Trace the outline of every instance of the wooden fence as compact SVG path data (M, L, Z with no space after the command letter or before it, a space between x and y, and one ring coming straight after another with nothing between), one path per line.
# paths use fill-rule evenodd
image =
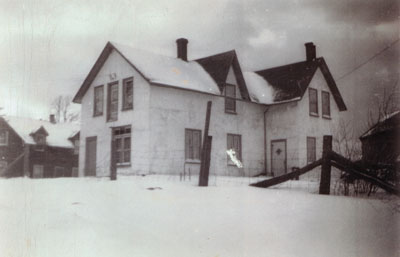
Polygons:
M357 179L361 179L383 189L389 193L399 195L399 190L396 186L385 181L380 178L369 173L368 170L376 169L377 167L373 165L366 167L352 161L340 155L332 150L332 136L324 136L323 141L323 149L322 158L314 162L292 172L276 177L252 184L250 186L265 188L279 184L298 177L310 171L319 166L321 166L321 177L320 181L319 194L330 194L331 174L331 167L333 166L341 170Z

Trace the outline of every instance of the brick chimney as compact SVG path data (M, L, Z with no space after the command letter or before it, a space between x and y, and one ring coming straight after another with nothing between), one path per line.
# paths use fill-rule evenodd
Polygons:
M177 58L179 58L183 60L183 61L187 61L187 48L188 40L184 38L180 38L176 40L177 46Z
M49 119L49 121L53 124L55 124L56 123L55 116L54 114L50 114Z
M306 60L308 61L312 61L316 59L316 46L312 43L314 42L307 42L309 43L305 43L306 53Z

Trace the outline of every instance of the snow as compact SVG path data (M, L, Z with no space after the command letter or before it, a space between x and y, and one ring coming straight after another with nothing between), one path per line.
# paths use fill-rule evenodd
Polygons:
M95 178L66 178L33 180L25 178L0 180L0 252L2 256L36 256L40 257L87 256L208 256L275 256L348 256L396 256L399 252L397 213L393 213L386 203L378 200L362 199L334 196L322 196L294 190L253 188L247 184L255 178L212 177L209 187L196 187L197 179L180 182L178 176L147 176L119 177L117 181Z
M73 148L72 142L67 139L73 136L78 132L80 128L79 124L73 123L58 123L54 124L48 121L42 120L37 120L29 118L21 117L9 116L5 116L4 119L24 141L25 143L30 144L35 144L33 137L29 134L36 132L42 125L49 135L46 139L47 145L52 146L62 147L66 147Z
M273 88L264 78L257 74L253 72L244 72L243 75L245 79L248 90L252 101L264 104L270 104L274 103L274 99L275 93Z
M156 54L136 49L114 42L110 42L113 46L139 70L148 79L153 83L166 85L208 93L216 95L221 95L220 91L216 83L206 71L195 61L184 61L178 58L174 58Z

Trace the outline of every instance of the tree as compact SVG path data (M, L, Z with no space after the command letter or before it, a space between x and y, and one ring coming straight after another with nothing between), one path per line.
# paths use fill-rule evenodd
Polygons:
M72 97L68 95L60 95L54 99L51 105L52 109L54 112L55 117L55 121L58 123L72 122L78 120L80 115L78 111L74 111L72 107Z

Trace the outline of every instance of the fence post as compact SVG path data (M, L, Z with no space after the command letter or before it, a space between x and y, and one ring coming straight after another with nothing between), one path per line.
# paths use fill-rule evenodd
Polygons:
M323 150L322 157L321 174L319 192L319 194L323 194L328 195L330 194L331 171L331 161L329 155L329 154L332 150L332 136L323 136Z
M207 105L206 116L204 134L201 155L200 171L199 176L199 186L208 186L209 166L210 160L211 142L211 138L208 134L210 121L211 111L212 102L208 101Z
M116 144L114 136L114 130L111 131L113 131L112 133L111 148L111 152L110 169L110 180L116 180L117 178L116 161Z

